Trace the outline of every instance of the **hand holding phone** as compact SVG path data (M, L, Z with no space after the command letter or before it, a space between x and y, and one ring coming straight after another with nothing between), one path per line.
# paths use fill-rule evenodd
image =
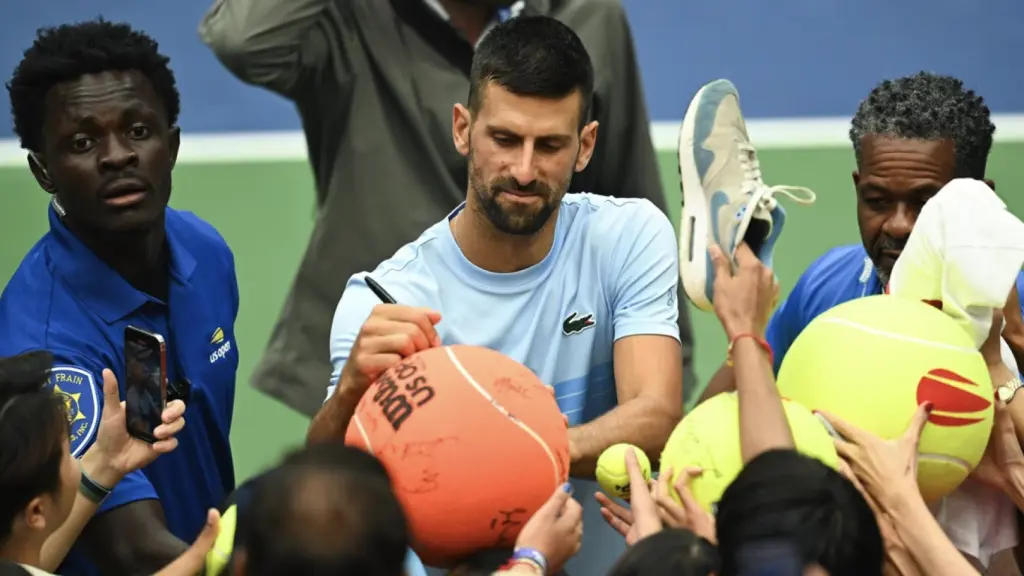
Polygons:
M155 442L154 430L162 424L162 414L167 402L167 365L165 340L160 335L129 326L125 330L124 345L125 367L125 402L127 429L132 436L151 443Z

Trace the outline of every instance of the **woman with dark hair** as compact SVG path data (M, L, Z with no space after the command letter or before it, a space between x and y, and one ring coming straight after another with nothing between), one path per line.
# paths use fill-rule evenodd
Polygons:
M53 358L48 352L35 351L0 359L0 495L0 560L22 565L32 573L56 568L102 501L125 474L146 466L161 454L174 450L178 443L173 436L183 428L185 405L179 400L169 402L162 415L163 424L155 429L156 442L151 444L129 436L116 378L109 369L103 372L103 410L95 442L77 462L70 452L68 413L64 400L47 385Z

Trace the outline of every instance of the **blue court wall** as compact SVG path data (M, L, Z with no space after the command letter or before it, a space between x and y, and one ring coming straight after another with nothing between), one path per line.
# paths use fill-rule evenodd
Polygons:
M1024 112L1024 76L1017 67L1024 50L1024 36L1017 32L1024 19L1024 1L1011 0L624 0L634 33L652 120L678 120L690 95L704 82L721 76L733 79L744 94L745 111L750 117L849 116L858 102L879 79L925 69L960 76L987 98L995 113ZM182 127L191 133L299 129L298 118L290 104L263 91L243 85L226 72L197 38L196 27L210 0L45 0L38 2L6 2L0 9L0 72L6 80L38 27L101 16L114 20L125 20L153 35L171 57L183 95ZM0 115L0 139L12 136L9 114Z

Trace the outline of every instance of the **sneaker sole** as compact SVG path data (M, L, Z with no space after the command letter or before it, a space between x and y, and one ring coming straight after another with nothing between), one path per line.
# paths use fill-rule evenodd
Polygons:
M707 312L713 310L713 305L707 294L708 276L713 273L707 253L709 241L709 232L710 217L703 186L699 179L696 163L693 153L694 142L692 138L695 128L696 115L705 93L717 81L703 86L692 99L684 116L679 135L678 150L678 164L683 202L680 227L679 246L680 278L686 295L696 307Z

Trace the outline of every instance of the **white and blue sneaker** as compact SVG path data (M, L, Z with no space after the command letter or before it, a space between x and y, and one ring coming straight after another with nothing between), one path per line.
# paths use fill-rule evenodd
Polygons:
M688 297L699 309L711 311L715 271L708 253L708 246L717 245L732 258L740 242L745 242L766 266L772 267L773 251L785 222L785 212L774 197L779 192L802 204L814 203L815 195L810 189L790 186L767 186L763 181L755 147L750 142L735 86L729 80L717 80L702 87L690 103L683 121L679 139L679 168L683 197L682 220L680 227L680 277Z

